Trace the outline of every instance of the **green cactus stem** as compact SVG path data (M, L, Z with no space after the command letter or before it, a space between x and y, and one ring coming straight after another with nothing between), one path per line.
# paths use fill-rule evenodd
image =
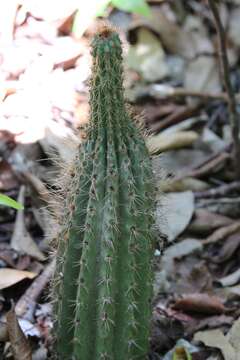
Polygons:
M151 166L145 144L125 105L122 81L122 53L121 44L117 33L105 26L95 37L92 43L92 53L93 61L90 94L91 117L87 139L81 146L75 162L73 174L68 186L61 232L59 238L54 293L56 303L54 308L56 320L56 350L58 360L118 360L145 359L148 351L150 318L151 317L152 273L153 238L152 233L153 190Z

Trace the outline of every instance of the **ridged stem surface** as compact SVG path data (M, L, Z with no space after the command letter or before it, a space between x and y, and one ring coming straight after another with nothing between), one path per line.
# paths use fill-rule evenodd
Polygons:
M104 28L94 39L92 45L93 64L90 94L91 118L88 139L82 147L76 160L74 176L70 182L69 194L66 200L62 229L59 239L58 260L56 275L55 295L57 302L55 308L56 319L57 351L59 360L121 360L146 359L148 348L149 327L151 314L153 237L152 232L153 191L151 165L145 145L125 106L122 82L122 55L121 44L118 36L114 31Z

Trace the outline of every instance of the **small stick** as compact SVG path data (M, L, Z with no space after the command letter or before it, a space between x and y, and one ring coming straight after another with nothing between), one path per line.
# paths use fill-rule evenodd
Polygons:
M203 245L212 244L210 243L215 243L222 240L231 235L237 232L239 232L240 228L240 221L237 221L232 224L225 226L216 230L208 237L204 240L202 242Z
M17 315L29 320L30 321L32 321L36 305L36 302L38 298L47 284L50 280L54 272L55 266L55 258L52 262L48 264L44 270L34 281L29 287L27 290L18 301L16 305L15 310Z
M187 177L191 177L198 178L205 176L212 172L215 172L228 158L229 160L230 155L226 152L220 152L216 155L210 157L207 162L204 162L199 166L183 174L176 177L175 180L181 180Z
M157 123L152 125L150 129L152 133L153 132L157 133L171 126L179 123L189 118L198 114L200 110L200 106L198 104L197 106L191 107L187 107L181 108L177 110L168 116L164 119Z
M237 113L236 100L233 88L230 80L229 67L228 57L227 56L225 31L221 21L217 5L215 0L208 0L209 6L212 12L215 22L216 30L218 35L219 49L219 55L222 72L223 81L228 98L229 115L232 134L233 144L233 158L236 176L239 180L240 176L240 168L239 164L240 154L239 129L239 117Z
M195 199L212 198L223 196L224 196L234 191L236 191L240 190L240 181L235 181L229 184L225 184L208 190L197 192L194 193Z

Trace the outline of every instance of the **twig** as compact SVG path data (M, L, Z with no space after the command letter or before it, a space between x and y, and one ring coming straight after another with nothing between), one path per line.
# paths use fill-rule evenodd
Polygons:
M50 280L53 274L55 267L55 259L50 263L49 263L43 272L37 277L27 290L18 301L16 305L15 310L17 315L25 318L31 321L33 318L34 313L36 305L36 302L38 298L47 284Z
M179 123L185 120L198 114L200 110L200 106L199 105L192 107L188 107L186 106L177 110L168 116L164 119L157 123L152 125L150 129L151 131L152 132L157 133L171 126Z
M231 127L233 142L234 146L233 147L233 157L235 169L236 177L240 179L240 167L238 163L240 156L239 128L239 122L236 105L236 101L234 91L230 79L229 68L229 64L227 55L225 31L222 24L216 2L216 0L208 0L209 6L211 10L213 15L218 36L219 46L219 55L222 72L223 81L228 98L229 115Z
M186 89L181 87L174 87L169 85L161 84L154 84L142 89L141 90L141 94L139 95L147 95L147 94L155 98L160 99L172 98L181 97L188 97L199 98L204 101L215 100L220 100L226 102L228 102L228 98L227 94L223 92L219 93L214 93L204 92ZM238 94L237 100L240 101L240 94Z
M210 173L219 171L220 167L225 163L225 161L229 159L230 155L227 152L223 151L225 152L219 152L216 154L210 156L207 161L205 161L196 168L190 170L182 175L177 176L175 180L181 180L187 177L201 178L209 174Z
M197 192L194 193L196 199L210 198L214 198L220 196L224 196L234 191L240 190L240 181L235 181L229 184L225 184L218 187L203 191Z
M220 241L233 234L240 231L240 221L237 221L232 224L225 226L216 230L208 237L204 240L202 242L203 245L212 244L210 243L215 243L218 241Z

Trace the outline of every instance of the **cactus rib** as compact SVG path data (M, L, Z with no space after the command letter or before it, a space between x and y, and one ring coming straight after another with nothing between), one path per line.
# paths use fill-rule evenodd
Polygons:
M153 238L152 233L153 188L150 162L145 145L125 106L122 82L122 53L120 40L116 32L105 27L95 37L92 44L93 65L90 92L91 117L87 140L81 147L75 162L75 176L70 182L69 191L65 206L66 210L62 222L62 230L59 236L58 257L54 295L57 303L55 307L56 327L56 352L59 360L122 360L145 359L148 351L149 326L151 315L152 271Z

